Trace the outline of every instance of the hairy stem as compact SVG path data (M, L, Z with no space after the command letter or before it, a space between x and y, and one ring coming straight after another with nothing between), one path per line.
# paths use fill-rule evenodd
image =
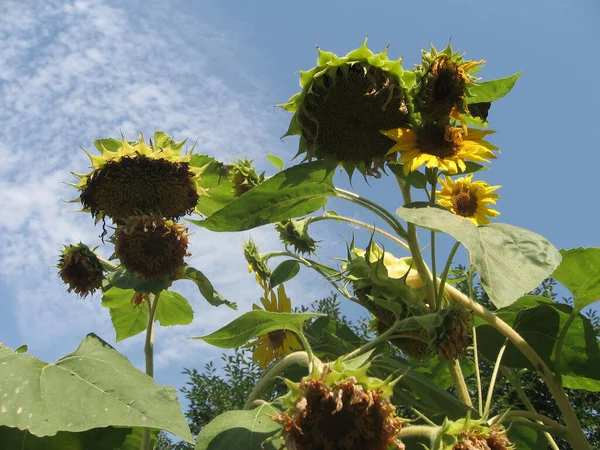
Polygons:
M436 308L441 309L441 303L443 296L445 285L446 280L452 263L455 255L457 251L461 244L457 241L454 245L447 259L441 278L438 296L439 301L440 305L438 307L436 304Z
M455 287L447 285L446 290L450 294L454 300L473 313L487 322L507 338L530 361L542 378L548 387L557 405L560 410L567 425L569 435L568 439L573 447L579 450L592 450L584 434L579 421L562 387L556 383L553 374L547 365L534 349L512 328L497 316L459 291Z
M468 391L464 377L458 359L446 361L449 368L459 400L468 406L472 408L472 402L470 397Z
M501 365L502 358L506 348L508 342L506 340L505 342L499 351L497 357L492 374L490 381L487 395L486 402L483 415L485 417L489 415L496 381L499 369L500 369Z
M308 353L304 351L295 352L288 355L276 363L266 372L260 378L247 400L244 406L244 409L249 409L265 390L275 381L276 377L280 374L287 368L295 364L304 366L308 366L310 362Z

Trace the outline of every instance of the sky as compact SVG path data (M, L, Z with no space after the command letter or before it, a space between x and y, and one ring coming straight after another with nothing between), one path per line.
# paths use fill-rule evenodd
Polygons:
M74 205L63 202L77 197L75 190L62 182L75 180L69 172L88 173L90 162L80 148L93 149L93 139L123 136L134 140L140 131L149 136L159 128L179 140L197 141L196 152L208 154L228 163L242 156L254 160L259 169L274 173L264 154L276 154L289 164L297 149L297 138L282 139L291 115L274 107L298 91L298 71L312 68L317 58L316 46L342 55L359 46L367 35L374 52L388 45L390 58L402 57L406 69L420 61L420 49L433 44L442 49L451 38L454 48L467 52L467 59L488 61L479 75L489 80L525 71L512 93L492 106L489 123L497 132L490 140L503 151L484 176L491 185L501 184L498 221L530 229L548 238L557 248L598 247L597 169L600 157L596 134L600 89L597 82L600 5L596 0L531 2L419 1L330 2L242 1L113 1L3 0L0 4L0 244L0 342L12 347L27 344L31 354L51 362L73 351L85 335L92 331L113 345L115 337L107 310L100 306L100 296L84 299L67 293L54 267L63 244L99 245L101 230L88 215L72 212ZM262 293L247 269L240 245L251 236L263 251L281 249L275 232L268 226L250 232L215 234L191 225L190 264L202 270L225 297L238 303L240 312L248 311ZM181 388L186 380L182 368L199 368L222 352L187 337L208 334L234 318L238 313L208 305L190 283L176 282L175 289L188 298L196 313L191 326L159 328L156 334L156 381ZM345 255L345 240L355 231L346 225L320 223L315 229L322 258ZM351 188L394 211L402 203L392 178L365 182L356 176ZM313 274L303 272L287 286L293 304L307 304L330 293L328 285ZM138 368L143 368L143 336L139 335L114 345ZM352 207L334 202L330 206L339 212L371 223L375 218ZM335 178L341 187L350 188L344 175ZM99 250L107 257L111 249Z

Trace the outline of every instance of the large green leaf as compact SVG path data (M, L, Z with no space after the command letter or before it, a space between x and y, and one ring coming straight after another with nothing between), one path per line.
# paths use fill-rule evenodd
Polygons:
M333 169L322 162L317 161L291 167L277 174L231 202L208 218L200 221L190 220L195 224L206 228L212 231L225 232L241 231L251 229L262 225L305 215L313 212L326 204L328 196L334 195L335 191L332 183Z
M0 444L2 449L29 450L94 450L121 449L125 441L132 429L128 428L118 428L110 427L93 429L75 433L62 431L53 436L39 437L22 430L2 426L0 429ZM140 450L139 444L135 450Z
M263 442L282 428L282 426L270 418L280 412L269 405L263 405L253 410L229 411L217 417L204 427L198 436L196 443L196 450L230 450L234 449L255 450L277 450L282 443L280 439L264 443Z
M27 354L19 354L0 347L0 392L4 393L0 399L0 425L26 430L37 436L51 436L60 431L79 432L101 427L144 427L167 430L188 442L193 441L174 388L157 386L154 380L132 366L127 359L95 335L87 335L75 351L54 363L47 363Z
M167 277L160 279L146 279L138 277L135 273L127 272L124 268L119 268L108 274L103 282L103 291L106 291L111 288L114 287L122 289L133 289L139 292L148 292L157 293L164 289L167 289L173 282Z
M198 201L197 210L205 216L210 216L230 202L235 198L233 187L232 179L229 173L228 166L206 155L193 155L189 164L193 167L202 167L206 166L198 183L201 187L207 190L209 196L201 196Z
M298 261L294 260L286 260L279 264L272 273L270 279L271 289L293 278L298 274L300 269L300 265Z
M500 308L510 305L521 296L537 287L543 280L553 272L560 262L561 256L557 249L543 236L525 229L505 224L495 224L476 226L469 220L437 207L430 207L415 203L414 207L402 207L397 210L397 214L402 218L419 226L436 231L448 233L465 246L472 255L484 288L495 305Z
M117 342L136 335L145 330L147 326L147 308L146 304L138 305L132 304L131 300L136 291L132 289L121 289L114 287L104 293L101 304L109 309L112 323L116 333ZM179 294L171 291L162 291L160 295L154 318L163 326L184 325L190 324L193 319L193 311L187 300Z
M234 310L238 309L236 303L228 301L216 291L207 277L200 271L190 266L185 265L182 271L181 278L193 281L198 287L200 292L209 303L214 306L219 306L224 304Z
M554 356L556 343L565 324L574 310L571 306L557 303L545 297L537 296L524 296L512 305L497 312L498 316L514 328L534 349L542 357L552 370L556 370ZM569 328L562 348L560 369L565 387L600 392L600 373L597 368L600 367L600 349L591 322L579 313ZM506 340L496 329L478 320L478 347L484 356L493 361L496 357L500 348ZM516 368L532 368L531 364L513 344L508 344L502 360L503 365Z
M123 340L136 335L145 330L147 325L147 309L145 304L137 306L131 303L132 296L136 293L134 289L121 289L116 287L112 287L102 295L102 306L109 308L111 320L116 333L116 342Z
M574 298L575 305L579 310L596 301L600 300L600 248L580 248L559 251L563 258L561 263L552 275L557 280L570 290Z
M195 337L192 339L201 339L210 344L220 348L234 348L239 347L246 343L250 338L261 336L273 331L280 330L289 330L301 335L303 323L312 317L323 316L323 314L315 313L302 313L298 314L271 312L255 310L246 313L236 319L210 335L199 337Z
M509 77L505 78L474 83L469 89L469 96L466 97L467 104L470 104L486 102L492 102L505 96L514 86L516 82L523 72L519 72Z

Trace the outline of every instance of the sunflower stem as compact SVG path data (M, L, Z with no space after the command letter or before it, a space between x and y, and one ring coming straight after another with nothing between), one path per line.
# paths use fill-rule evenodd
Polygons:
M579 315L579 309L574 308L571 313L562 329L555 348L554 362L554 367L556 368L555 377L556 383L560 386L562 386L562 376L560 364L561 364L562 347L563 347L566 337L568 331L573 322Z
M438 309L440 311L441 307L446 281L452 263L455 255L457 251L461 244L458 240L454 245L449 255L444 268L440 282L440 285L438 293L439 304Z
M369 230L380 234L384 236L393 241L407 250L411 250L410 249L407 243L393 235L385 231L367 223L354 219L343 216L338 215L334 216L330 215L323 215L309 218L309 223L311 223L323 220L337 220L346 222L360 226L365 228Z
M459 400L468 406L472 408L472 402L470 398L462 370L458 359L454 359L452 360L448 360L447 363L450 373L452 377L457 394Z
M148 313L147 316L147 321L145 345L144 349L145 357L146 374L151 377L154 377L153 358L154 334L154 318L160 294L146 293L147 301L146 301ZM148 428L144 428L142 436L141 450L150 450L151 441L150 437L151 430Z
M434 299L435 297L432 280L432 276L424 261L420 250L416 228L414 224L407 222L407 235L406 239L410 249L412 258L420 277L426 288L427 294L430 299ZM404 203L407 204L412 202L411 191L410 185L409 185L403 180L400 177L396 176L397 181L402 192Z
M401 439L406 438L423 438L427 439L432 443L441 427L437 426L413 425L411 426L407 426L401 429L398 434L397 437Z
M408 237L407 232L401 224L396 218L396 217L384 208L376 203L350 191L343 190L335 187L336 195L338 198L350 201L363 207L378 215L382 219L397 233L400 238L405 239Z
M488 420L488 425L491 426L509 421L508 419L516 417L520 418L524 418L534 420L540 424L544 424L555 429L560 433L565 433L566 427L548 417L541 414L529 411L515 410L511 410L501 414L497 415Z
M475 325L472 326L472 331L474 358L475 370L477 387L478 403L478 411L481 417L483 415L483 395L481 379L481 374L479 364L478 348L477 339L477 334ZM469 298L473 298L473 269L472 258L471 253L467 251L469 263L468 278L468 284Z
M442 303L442 295L439 295L437 288L437 280L436 257L436 242L435 238L436 234L435 231L431 230L430 235L431 249L430 247L431 255L432 272L433 274L432 279L434 296L432 301L434 302L435 306L435 311L440 311ZM437 182L438 170L437 169L433 169L434 180L431 184L431 193L429 197L431 206L435 205L435 198Z
M500 349L498 353L497 357L491 377L488 390L487 395L483 416L486 417L488 416L490 412L493 393L495 386L499 369L500 369L501 365L502 358L507 346L508 340L505 340L504 344Z
M298 351L290 354L271 366L271 368L263 374L250 394L244 406L244 409L250 409L256 400L258 400L260 396L275 380L277 376L287 368L295 364L304 366L308 366L310 362L309 355L306 351Z
M562 414L568 429L568 439L573 448L584 450L592 450L581 427L581 425L562 387L556 381L551 370L535 350L512 328L507 323L475 301L465 295L452 286L448 286L446 290L449 292L453 300L460 304L491 325L503 335L530 361L544 381Z
M353 358L365 352L374 347L378 344L388 339L399 327L403 321L396 318L394 324L387 330L372 340L367 342L360 347L345 355L343 359L348 360Z

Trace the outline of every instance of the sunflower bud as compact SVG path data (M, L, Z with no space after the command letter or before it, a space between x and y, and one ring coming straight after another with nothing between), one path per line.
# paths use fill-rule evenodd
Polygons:
M184 142L176 142L162 132L155 132L155 143L148 146L141 135L137 141L129 142L124 139L120 141L112 139L99 140L94 143L102 155L96 156L87 153L91 160L93 169L88 175L73 174L80 179L78 184L70 184L80 190L80 199L84 211L88 211L98 219L109 217L117 224L121 225L130 217L136 215L154 215L175 220L194 211L200 195L209 195L196 183L204 169L190 166L191 154L180 155Z
M316 242L308 235L308 230L309 218L295 220L297 219L286 220L279 222L275 225L275 230L279 232L281 241L287 246L293 246L296 253L309 254L316 252Z
M405 86L402 77L401 59L392 62L387 56L387 49L375 55L367 46L366 39L362 46L343 57L318 49L319 55L316 66L300 75L302 91L280 106L294 114L286 135L301 135L298 154L305 153L307 159L329 159L337 162L351 175L356 168L364 174L380 176L378 170L386 159L391 142L378 131L401 126L408 122L408 110L404 98Z
M232 164L229 170L232 175L233 189L236 197L239 197L253 188L265 181L265 177L264 172L258 174L252 165L252 161L245 159L240 159Z
M396 437L403 424L395 414L395 407L389 400L394 382L384 381L367 376L368 365L352 367L351 363L347 366L339 360L332 364L315 369L298 384L285 379L290 391L282 399L284 407L288 409L272 418L282 424L286 448L290 450L328 449L351 450L357 449L372 450L386 450L390 448L401 450L405 448L401 441Z
M187 252L188 242L188 234L185 226L163 218L153 218L145 216L128 219L123 226L118 227L112 239L115 245L115 254L127 270L147 279L161 279L166 277L172 280L175 279L177 271L183 266L185 257L191 255Z
M104 270L102 265L95 253L84 244L80 243L77 245L64 246L58 265L56 266L59 270L59 275L65 284L69 286L67 292L74 291L83 298L101 288L104 275Z
M257 246L253 240L249 239L243 246L244 255L249 265L249 272L255 271L259 282L263 284L266 289L268 289L268 283L271 276L271 272L267 264L261 256Z

